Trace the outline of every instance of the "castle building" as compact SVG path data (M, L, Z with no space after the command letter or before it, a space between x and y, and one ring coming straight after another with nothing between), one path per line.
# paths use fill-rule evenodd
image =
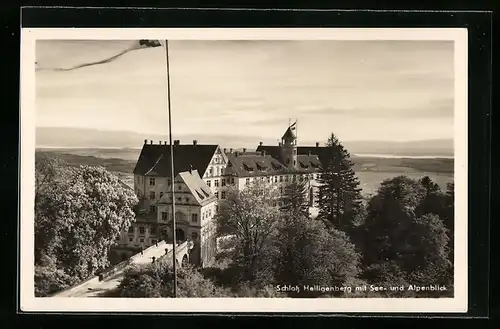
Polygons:
M188 240L194 242L194 247L191 252L190 259L192 263L201 266L208 264L215 255L216 251L216 224L214 218L216 211L216 197L206 183L199 175L197 171L192 169L189 171L179 173L174 180L175 216L172 216L172 205L173 199L171 190L172 185L160 199L157 205L157 222L163 231L161 235L166 237L167 241L173 241L172 221L175 217L176 231L176 240L180 242Z
M311 147L298 146L295 123L287 128L277 146L265 146L261 141L255 152L239 151L221 149L219 145L201 145L195 140L189 144L180 144L179 140L173 141L174 163L174 180L176 212L175 216L177 230L176 235L177 241L193 240L195 244L192 259L196 264L206 264L215 253L215 225L213 218L217 210L217 202L226 198L227 188L234 187L241 190L256 179L265 181L283 192L285 184L296 181L305 182L308 190L309 206L314 209L317 205L318 179L323 165L328 161L328 148L319 146ZM134 171L134 189L139 201L136 211L136 222L116 240L116 249L121 252L119 258L123 259L164 239L172 239L171 224L171 167L170 146L165 142L154 143L145 141Z
M156 204L167 190L171 183L171 167L170 146L167 142L155 144L151 140L149 145L145 139L144 144L134 171L134 185L135 193L141 201L140 207L145 212L156 213ZM191 170L196 170L214 193L218 195L218 191L221 184L220 180L224 174L227 158L218 145L199 145L196 139L192 144L180 144L180 140L175 140L173 144L174 156L174 175Z
M126 231L122 232L115 243L111 259L113 263L123 260L163 239L171 239L173 234L168 232L168 221L165 221L162 214L167 207L164 198L161 204L162 197L171 193L171 170L170 145L165 142L154 143L145 139L138 161L134 170L134 190L139 199L139 203L136 208L136 222ZM201 145L195 140L190 144L181 145L179 140L175 140L173 144L174 156L174 181L187 179L187 172L194 176L189 182L195 181L198 186L205 184L203 189L211 195L202 200L203 206L195 203L197 192L185 186L180 190L182 199L178 207L186 217L193 215L194 210L186 209L201 207L198 217L203 225L211 223L211 218L216 214L214 210L206 211L204 207L210 208L207 202L216 201L219 194L220 181L224 171L227 158L218 145ZM183 226L184 220L179 226L181 231L176 232L176 237L179 242L191 239L197 235L198 244L194 244L192 260L196 263L204 262L198 250L207 249L203 255L213 255L213 244L206 244L215 233L213 226L199 227L199 233L191 227ZM181 205L187 197L194 203ZM158 206L162 206L162 211L158 211ZM203 236L207 240L202 240Z
M316 142L316 147L298 147L295 124L288 127L277 146L264 146L261 141L255 152L230 152L226 154L227 158L226 181L234 181L239 191L247 185L257 179L264 180L278 188L283 193L285 184L297 181L305 182L308 190L309 206L313 209L317 204L317 198L318 180L323 163L327 158L327 148L321 147Z

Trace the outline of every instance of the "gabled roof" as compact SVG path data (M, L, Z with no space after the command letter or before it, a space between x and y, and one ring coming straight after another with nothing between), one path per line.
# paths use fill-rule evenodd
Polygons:
M228 153L227 156L228 160L228 164L225 171L225 175L234 175L238 177L269 176L270 175L284 174L290 171L276 159L269 155L262 155L258 153L249 153L251 154L243 153Z
M174 176L182 172L189 171L190 169L197 170L202 176L205 172L214 154L219 145L194 145L190 144L186 145L173 145L174 153ZM144 144L140 155L133 173L140 175L144 175L164 177L169 177L171 173L170 145L148 144Z
M208 186L205 182L200 176L197 170L190 171L192 172L187 171L179 173L175 178L174 182L181 182L185 184L188 189L190 193L195 199L200 206L203 206L210 203L216 201L216 197ZM160 198L159 203L163 203L170 204L171 195L171 191L169 188L168 191Z

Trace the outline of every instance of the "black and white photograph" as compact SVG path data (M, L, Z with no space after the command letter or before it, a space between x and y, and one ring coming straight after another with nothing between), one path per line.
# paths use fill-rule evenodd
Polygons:
M467 307L467 214L466 31L459 29L358 29L305 29L301 33L285 29L227 29L223 32L206 29L112 30L35 29L23 34L21 78L22 168L23 172L21 274L22 305L27 309L94 311L299 311L303 312L366 311L465 311Z

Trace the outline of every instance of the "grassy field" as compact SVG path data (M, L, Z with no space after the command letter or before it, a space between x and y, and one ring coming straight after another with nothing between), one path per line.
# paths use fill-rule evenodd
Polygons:
M364 157L353 156L354 168L359 179L363 190L363 194L367 195L375 193L380 183L384 180L401 175L405 175L417 179L427 175L444 189L447 183L453 182L454 178L454 160L447 158L386 158ZM119 176L128 186L133 186L133 171L137 160L140 153L140 149L40 149L36 151L56 155L66 162L70 165L84 165L102 166Z

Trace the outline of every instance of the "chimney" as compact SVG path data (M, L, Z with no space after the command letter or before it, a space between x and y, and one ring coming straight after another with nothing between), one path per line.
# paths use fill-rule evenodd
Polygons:
M243 153L246 153L246 148L243 148Z
M193 171L192 165L190 165L190 169L189 170L190 174L192 174L192 169Z
M197 145L198 140L197 142L197 140L193 140L193 145Z
M180 145L180 140L174 140L174 145Z
M167 141L164 141L164 145L167 145Z
M238 153L237 151L233 154L237 157L238 157Z
M319 147L319 142L316 142L316 147Z
M144 139L144 144L147 144L147 139Z
M233 149L231 147L229 150L229 153L233 153Z
M160 145L162 145L162 141L160 139L159 144Z
M150 140L150 144L152 145L153 144L153 140Z
M225 148L224 147L223 152L226 153L227 149Z
M262 146L263 144L262 140L260 143L259 141L259 146Z

